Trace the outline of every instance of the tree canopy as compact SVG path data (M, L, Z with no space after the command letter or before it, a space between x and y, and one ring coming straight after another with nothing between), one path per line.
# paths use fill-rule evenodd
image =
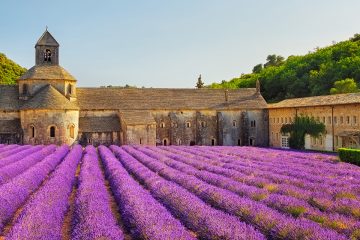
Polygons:
M196 84L196 88L203 88L204 86L204 84L202 80L201 73L198 78L198 80Z
M347 79L353 79L355 83L360 84L360 35L356 34L349 40L341 42L322 48L316 48L314 51L302 56L289 56L286 60L280 56L274 54L267 56L265 64L257 64L253 69L252 73L244 74L229 81L224 81L220 83L213 83L208 87L215 88L242 88L255 87L256 80L260 80L262 87L262 94L268 102L276 102L288 98L302 97L322 95L326 95L330 93L330 89L333 87L335 82Z
M357 86L357 83L352 79L348 78L343 80L337 81L334 83L334 87L330 89L330 93L332 94L347 93L351 93L358 92L359 90Z
M13 61L6 57L6 55L2 53L0 53L0 84L8 84L6 85L16 84L16 80L23 74L26 72L26 69L17 64Z

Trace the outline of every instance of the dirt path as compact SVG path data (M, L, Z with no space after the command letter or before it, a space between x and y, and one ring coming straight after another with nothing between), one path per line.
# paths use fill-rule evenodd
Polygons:
M129 240L133 239L130 234L128 230L125 226L122 220L118 205L117 204L115 200L115 198L111 189L109 181L107 180L105 176L105 172L104 167L99 157L99 163L102 173L105 178L105 183L109 196L110 203L109 201L109 203L113 214L117 221L117 222L121 229L124 234L125 240Z
M75 182L73 186L71 194L70 194L68 202L69 202L69 207L67 212L65 215L63 224L62 229L62 239L65 240L69 240L71 239L72 221L74 216L75 208L75 203L76 195L78 187L78 180L80 172L81 166L81 162L80 162L77 167L75 175Z

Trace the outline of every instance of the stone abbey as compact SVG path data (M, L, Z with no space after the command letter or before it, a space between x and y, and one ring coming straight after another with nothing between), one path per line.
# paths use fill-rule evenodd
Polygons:
M46 30L35 45L35 65L19 78L16 86L0 85L0 142L5 143L34 144L71 144L75 143L99 145L106 144L185 145L247 145L266 146L268 142L268 124L267 105L260 93L259 88L255 89L222 90L218 89L167 89L141 88L137 89L111 88L77 88L75 78L59 65L59 44L51 34Z
M292 122L296 115L303 114L313 117L325 124L327 133L316 139L307 136L305 140L305 148L310 149L334 151L340 147L351 147L360 148L360 93L344 94L293 99L289 99L275 104L267 104L260 92L259 82L256 88L246 88L233 90L201 88L197 89L115 88L78 88L76 79L59 65L59 44L50 33L46 30L35 45L35 65L18 79L17 86L0 85L0 143L37 144L71 144L75 143L96 145L125 144L160 145L198 145L257 146L288 147L288 135L284 135L279 131L282 125Z

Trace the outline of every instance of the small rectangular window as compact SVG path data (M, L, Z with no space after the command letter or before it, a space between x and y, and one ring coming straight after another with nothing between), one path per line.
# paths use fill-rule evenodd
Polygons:
M353 116L353 124L356 125L357 123L357 117L355 116Z
M343 116L341 116L340 119L340 124L343 124Z
M237 126L237 124L236 120L233 120L232 126L235 127Z
M331 116L329 116L327 122L329 124L331 124Z
M350 124L350 116L347 116L346 119L346 123L349 124Z
M333 118L333 123L336 124L337 124L337 117L335 115Z

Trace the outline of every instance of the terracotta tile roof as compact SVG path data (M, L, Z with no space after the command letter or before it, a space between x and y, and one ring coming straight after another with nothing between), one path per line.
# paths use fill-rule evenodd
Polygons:
M76 79L62 67L58 65L49 65L45 64L43 65L38 65L34 66L31 68L20 77L19 80L25 80L29 79L34 80L65 80L76 81Z
M34 96L25 102L21 107L22 110L29 109L38 109L57 110L61 110L65 109L70 110L78 110L79 108L76 101L70 101L57 90L52 86L49 84L45 86Z
M21 131L21 126L20 119L16 119L12 120L0 120L0 133L16 133L20 131Z
M113 116L111 117L80 117L79 120L79 132L107 132L120 131L120 121L118 117L117 116Z
M268 108L279 108L298 107L319 106L336 105L349 104L360 103L360 93L349 93L347 94L340 94L332 95L318 96L301 98L287 99L277 103L273 104L268 104Z
M0 110L12 110L14 111L19 110L20 101L19 100L18 86L16 85L0 85Z
M80 108L83 110L109 109L132 110L174 110L178 109L191 110L196 110L209 109L214 110L237 109L258 109L267 108L267 104L261 95L256 93L256 89L244 89L228 90L228 102L225 101L225 89L167 89L145 88L128 89L118 88L77 88L77 96Z
M120 114L121 120L125 122L127 126L128 125L132 125L147 124L156 124L156 123L155 119L151 116L150 112L146 111L121 111Z

